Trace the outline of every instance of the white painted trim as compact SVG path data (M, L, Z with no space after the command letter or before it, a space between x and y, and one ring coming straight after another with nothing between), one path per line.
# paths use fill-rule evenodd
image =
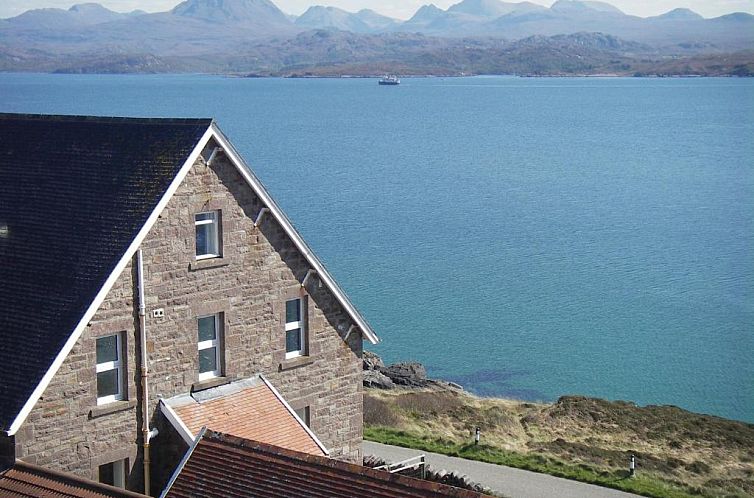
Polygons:
M218 210L213 210L197 213L194 216L195 220L194 223L195 227L205 226L209 226L208 232L206 235L208 239L208 246L215 251L195 255L195 259L197 260L220 257L222 251L219 228L220 218ZM195 219L201 215L210 215L210 217L205 219L199 220ZM196 246L194 250L199 250ZM195 233L195 239L197 238Z
M14 420L7 432L11 437L18 431L64 361L113 286L135 253L186 176L208 141L213 135L213 127L209 126L179 171L137 235L133 240L93 300L55 359Z
M282 210L276 204L261 182L253 173L246 163L217 125L213 122L210 128L214 133L215 140L220 143L225 153L242 176L280 224L288 236L317 273L325 284L348 314L365 337L373 344L379 343L379 339L369 324L354 306L323 265L298 233Z
M307 331L306 308L303 297L286 300L286 318L285 329L286 349L285 358L288 359L298 357L304 355ZM290 322L287 321L287 310L288 302L297 301L299 320ZM287 341L288 338L287 333L294 330L298 330L299 334L298 349L290 351L287 350L288 346Z
M187 444L191 445L194 440L194 436L176 412L162 399L160 401L160 407L163 414L180 435Z
M114 402L123 400L124 394L124 385L125 377L123 369L123 362L122 360L124 356L122 334L118 333L107 336L98 337L95 342L111 337L115 337L116 341L115 347L118 360L96 363L95 372L97 374L113 371L116 371L116 383L117 391L115 394L99 397L97 397L97 405L100 406ZM97 389L99 389L99 379L97 376Z
M165 498L165 497L180 474L197 446L204 436L207 429L206 427L202 427L197 437L189 442L189 448L180 462L160 496L160 498Z
M318 438L314 433L298 415L268 380L260 373L259 377L285 407L288 411L297 421L301 426L309 435L325 454L327 456L329 456L329 451Z
M219 312L214 314L197 317L197 328L199 320L206 318L213 318L215 337L216 338L197 342L197 349L198 353L207 349L215 348L215 358L216 370L203 372L199 371L197 380L201 381L222 376L224 352L222 349L224 345L224 341L222 323Z

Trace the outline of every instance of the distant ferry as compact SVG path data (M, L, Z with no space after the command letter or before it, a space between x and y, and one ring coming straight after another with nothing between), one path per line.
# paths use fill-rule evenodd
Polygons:
M395 75L384 75L378 82L379 85L399 85L400 83L400 79Z

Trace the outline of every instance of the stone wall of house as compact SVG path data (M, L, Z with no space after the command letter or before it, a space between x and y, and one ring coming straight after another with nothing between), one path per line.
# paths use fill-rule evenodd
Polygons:
M97 479L100 465L127 458L131 467L137 459L137 429L139 422L136 409L138 374L135 361L137 337L135 320L137 316L134 301L134 284L133 265L129 264L124 270L16 435L17 458L53 469L71 472L82 477ZM125 354L125 401L97 407L96 360L96 338L121 333ZM140 471L137 467L130 477L134 482L141 481Z
M160 425L161 435L151 442L155 456L172 454L159 448L161 438L170 445L157 404L160 399L206 387L218 381L198 382L197 317L221 312L223 324L223 375L228 381L263 373L295 410L309 405L312 429L336 458L357 462L361 459L362 420L361 335L355 332L343 341L351 321L334 297L315 276L309 279L305 290L300 284L310 266L269 213L256 229L253 222L262 206L238 172L221 153L210 168L199 158L142 244L145 274L147 345L150 373L150 426ZM100 464L129 457L133 490L141 483L140 424L136 363L138 331L132 263L123 273L17 435L19 458L94 479ZM96 406L95 337L120 332L126 340L129 401L119 403L111 414ZM301 295L307 301L308 355L295 359L285 360L285 300ZM219 209L222 222L222 258L195 261L195 213ZM158 493L176 463L153 460L153 493ZM152 316L157 308L162 310L163 317Z

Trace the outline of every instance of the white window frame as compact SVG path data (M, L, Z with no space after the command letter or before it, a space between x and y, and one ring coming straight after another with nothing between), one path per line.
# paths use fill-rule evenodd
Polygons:
M124 381L123 372L123 357L122 338L120 333L106 336L97 337L97 340L104 339L110 337L116 337L116 346L117 360L106 362L96 364L96 374L117 370L117 391L115 394L97 398L97 405L102 405L123 400L123 385ZM95 353L96 351L96 342L95 343Z
M306 308L304 304L304 297L298 297L300 298L287 299L285 303L285 346L286 350L285 357L287 359L304 356L305 352L306 338L306 316L305 314ZM299 342L299 349L289 352L287 350L287 331L300 329ZM300 321L287 322L287 303L291 301L299 301L299 313Z
M219 210L214 210L212 211L203 211L194 215L195 231L195 258L198 260L221 257L221 245L219 225L220 215ZM214 253L196 254L196 241L197 235L196 228L204 225L211 225L212 227L209 234L214 240L214 246L216 250ZM210 215L210 219L196 220L199 215Z
M218 314L199 316L197 319L197 332L198 334L199 320L210 317L214 318L215 332L215 339L211 340L199 341L197 343L197 349L198 353L206 349L215 348L215 354L216 370L205 372L199 372L198 380L201 381L222 376L222 365L221 358L222 338L223 332L219 312ZM197 354L197 360L199 357Z

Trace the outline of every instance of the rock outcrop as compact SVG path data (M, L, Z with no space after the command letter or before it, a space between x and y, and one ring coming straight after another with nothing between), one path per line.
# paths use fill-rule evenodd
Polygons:
M368 351L363 351L363 357L362 355L363 363L363 369L366 371L378 370L385 367L383 360L376 354L372 352Z
M363 375L363 385L366 387L384 389L391 389L395 387L394 382L388 377L379 371L377 370L364 370Z
M373 352L363 351L363 383L365 387L385 389L391 389L395 387L420 388L434 386L445 388L463 389L460 385L427 378L426 368L420 362L400 362L386 366L381 358Z
M428 384L426 370L422 364L417 362L402 362L383 367L380 371L398 385L412 387L426 387Z

